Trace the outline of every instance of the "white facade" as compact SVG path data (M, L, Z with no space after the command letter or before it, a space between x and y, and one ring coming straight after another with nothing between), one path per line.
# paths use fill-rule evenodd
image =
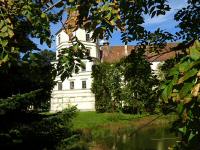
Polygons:
M92 77L91 79L92 67L93 63L88 60L82 60L85 64L85 69L80 69L79 73L77 74L73 73L71 77L62 82L61 81L59 77L56 77L56 79L57 83L52 92L51 105L50 111L53 112L59 111L63 110L63 109L71 106L76 105L79 110L84 111L94 111L95 109L95 99L94 95L91 91ZM88 33L83 29L79 29L73 33L85 46L86 48L90 50L90 56L94 58L98 58L99 56L99 50L98 52L97 44L88 40L92 33ZM64 30L61 30L57 33L56 38L56 55L58 55L58 51L63 48L69 47L71 44L69 41L69 37L65 32Z
M64 109L65 108L76 105L79 110L82 111L95 111L95 99L94 95L91 91L92 77L91 79L92 67L93 63L88 60L82 60L85 64L86 65L86 69L84 70L80 69L82 70L77 74L73 73L71 77L62 82L61 83L60 77L56 77L57 84L55 86L52 92L51 104L50 111L53 112L60 111ZM88 37L92 37L92 33L88 33L83 29L79 29L73 33L85 46L86 48L90 50L90 56L94 58L98 58L99 59L100 54L96 43L93 42L88 40ZM56 35L56 54L58 57L58 53L60 49L65 48L71 46L71 44L69 41L69 37L65 32L64 30L60 30ZM158 70L158 64L161 62L152 62L151 68L156 72L153 73L156 73L157 68Z

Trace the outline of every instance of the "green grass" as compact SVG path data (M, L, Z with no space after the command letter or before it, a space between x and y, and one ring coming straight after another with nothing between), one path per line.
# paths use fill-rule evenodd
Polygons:
M143 115L135 115L119 113L105 113L87 112L78 112L78 113L74 120L73 119L74 129L76 129L93 128L104 125L118 122L123 123L121 124L126 123L137 118L140 118L146 116L145 114Z

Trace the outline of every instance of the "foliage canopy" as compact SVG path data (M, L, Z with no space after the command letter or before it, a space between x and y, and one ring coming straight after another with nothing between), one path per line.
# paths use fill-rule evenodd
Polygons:
M139 46L141 46L144 50L148 45L152 51L159 52L165 43L171 40L174 41L178 39L183 42L176 49L184 51L186 55L169 73L169 82L164 85L162 95L164 102L167 102L174 98L172 95L176 95L173 103L179 110L180 120L182 127L178 130L183 131L183 141L180 149L191 149L192 144L198 141L200 132L198 127L192 125L193 120L199 122L199 107L198 103L199 89L198 76L199 78L199 47L197 42L195 47L190 48L187 54L187 48L193 45L194 41L199 40L200 30L200 4L199 0L187 0L187 6L179 10L175 15L175 20L179 22L178 25L179 31L174 35L158 28L154 32L150 32L141 25L144 23L144 16L148 15L152 17L165 14L170 8L167 0L125 0L70 0L66 1L62 0L54 3L52 0L43 0L39 1L35 0L20 1L0 0L0 63L0 67L10 67L13 63L18 63L22 52L25 54L37 49L35 43L31 41L30 37L35 37L40 39L41 43L45 42L50 46L51 37L50 32L49 23L58 21L65 10L64 8L68 8L68 20L65 25L66 33L70 34L79 27L83 27L90 31L94 31L92 38L95 40L99 38L106 38L110 37L114 30L120 30L122 34L121 38L124 43L127 43L131 41L137 41ZM68 58L63 58L59 59L59 74L63 74L62 79L71 75L72 68L77 65L81 65L80 60L86 53L84 46L83 51L79 50L75 53L71 52ZM62 9L58 13L54 14L50 11L55 7ZM73 37L71 42L78 43L78 38ZM72 47L68 49L74 49L74 45ZM176 124L177 128L181 126ZM188 117L183 117L184 114ZM70 51L64 51L69 53Z

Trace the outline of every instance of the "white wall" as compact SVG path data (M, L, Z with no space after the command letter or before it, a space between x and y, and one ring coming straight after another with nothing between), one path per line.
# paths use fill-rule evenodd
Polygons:
M77 37L85 46L87 48L90 50L90 55L91 57L95 57L95 58L99 57L99 51L97 47L97 44L92 41L86 41L86 31L83 29L78 29L78 30L73 33L73 34L77 36ZM61 30L56 36L56 56L58 56L58 50L64 48L68 47L72 45L69 40L69 36L66 34L64 30ZM59 45L58 38L60 35L60 43ZM92 32L90 32L90 37L92 36Z
M58 90L58 84L56 85L55 86L52 92L51 105L50 111L52 112L59 111L65 108L73 105L77 105L78 106L76 107L82 111L90 111L90 110L94 111L95 109L95 98L93 93L92 95L91 88L92 80L91 75L93 62L91 62L88 60L81 60L85 63L86 67L86 71L81 71L77 74L73 73L71 77L62 82L62 90ZM86 34L85 30L81 29L76 30L78 31L72 33L77 36L80 41L84 44L86 48L90 49L90 56L93 57L97 57L99 56L96 43L95 43L91 41L85 41L86 39ZM64 30L62 30L57 34L56 39L56 49L57 49L56 53L58 56L58 51L63 48L65 48L71 46L68 35L66 34ZM74 89L70 89L70 81L74 81ZM82 81L86 81L86 89L82 89ZM61 82L60 78L58 75L55 80ZM58 36L60 36L60 45L58 42Z
M158 69L159 65L163 62L152 62L151 66L151 70L152 69L154 74L157 75L158 73Z
M88 60L82 60L85 62L86 66L86 71L82 72L81 71L77 74L73 73L71 77L62 82L62 90L58 91L58 85L55 86L52 93L51 104L51 110L52 112L59 111L63 109L73 105L77 105L77 108L83 111L95 110L95 99L94 95L91 91L92 78L91 77L92 70L91 70L93 63ZM90 56L97 58L99 57L99 51L98 51L96 43L91 42L93 41L88 42L84 41L86 40L86 34L85 30L81 29L79 29L73 34L77 36L80 41L84 44L86 48L90 49ZM63 31L65 30L61 30L56 37L56 43L57 53L58 55L58 50L71 46L68 35ZM157 69L160 62L152 62L151 68L156 72ZM86 89L82 89L82 81L85 80L87 85ZM74 81L74 89L70 89L70 81ZM60 35L60 44L58 44L58 35ZM60 81L60 77L56 77L56 81Z
M78 109L82 111L94 111L95 109L95 100L94 96L89 89L84 89L86 90L71 90L57 91L53 91L52 96L53 98L51 100L51 112L61 111L62 110L65 108L67 108L73 106L77 106Z
M58 38L60 35L60 44L62 44L64 42L68 42L69 40L69 36L64 32L66 31L62 30L56 35L56 46L60 45L59 44Z

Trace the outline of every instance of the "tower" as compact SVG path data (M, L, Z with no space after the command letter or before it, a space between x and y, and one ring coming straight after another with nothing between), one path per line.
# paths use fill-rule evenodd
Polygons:
M78 74L72 73L72 77L66 79L65 81L61 82L60 78L58 75L56 78L57 83L54 88L52 92L51 105L50 111L53 112L60 111L65 108L76 105L79 110L84 111L91 111L95 110L95 99L94 95L91 91L91 87L92 79L91 77L93 61L92 62L88 60L81 60L85 63L85 68L80 69L80 70ZM87 49L89 49L89 53L92 58L97 58L98 60L100 56L97 42L94 42L91 40L92 32L88 32L84 29L83 28L79 28L71 34L75 36L84 44ZM60 29L56 34L56 56L58 57L59 50L63 49L61 48L66 48L72 45L70 41L70 36L66 34L65 30L64 29Z

